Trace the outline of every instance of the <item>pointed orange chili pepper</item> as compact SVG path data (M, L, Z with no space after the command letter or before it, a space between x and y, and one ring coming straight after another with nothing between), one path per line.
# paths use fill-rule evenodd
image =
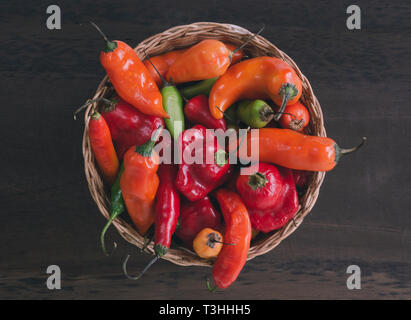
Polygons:
M311 171L329 171L335 167L341 157L346 154L353 153L365 143L366 139L364 136L362 141L358 146L348 149L344 149L338 146L335 141L328 137L310 136L289 129L269 128L263 128L259 130L258 136L247 134L247 143L242 144L239 148L239 154L249 155L252 161L268 162L292 169ZM258 154L251 154L251 145L258 144L259 148Z
M140 235L145 235L147 231L153 223L155 219L155 212L154 201L159 184L159 179L157 174L157 170L159 165L159 156L153 149L155 143L163 127L159 127L153 134L152 138L142 145L136 147L132 147L124 154L124 170L120 182L120 186L123 198L128 212Z
M102 31L93 22L92 25L96 28L106 41L106 46L100 54L100 61L106 72L118 95L124 100L135 107L144 114L156 116L164 118L169 118L168 114L164 110L162 104L162 96L155 82L135 51L128 45L124 42L117 40L109 41Z
M300 98L302 91L302 84L300 79L292 67L282 60L274 57L258 57L243 61L229 68L226 73L219 78L214 85L210 93L209 100L209 104L210 110L214 118L219 119L223 118L223 112L239 99L272 99L275 103L281 107L274 120L279 120L283 112L286 105L296 103Z
M94 112L91 117L89 124L89 138L91 147L98 166L104 178L104 180L110 184L113 184L116 178L119 167L119 161L115 151L110 132L109 128L106 122L99 112L95 111Z

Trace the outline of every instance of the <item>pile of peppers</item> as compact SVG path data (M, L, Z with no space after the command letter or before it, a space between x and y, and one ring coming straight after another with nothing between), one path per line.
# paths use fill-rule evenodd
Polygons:
M104 242L105 233L112 222L126 212L139 234L147 239L153 236L155 257L139 276L129 278L138 279L156 259L166 255L171 246L187 248L205 259L211 259L214 265L212 273L217 288L227 288L236 280L245 264L250 246L254 238L280 229L293 220L299 208L299 201L307 190L313 172L332 170L341 157L358 149L364 142L352 149L342 149L330 138L309 135L310 113L301 100L302 82L293 68L281 59L265 56L245 59L242 48L213 39L206 39L185 49L172 51L153 57L139 57L129 45L119 40L109 40L97 26L93 24L104 38L106 44L100 55L100 60L116 93L109 99L102 97L87 103L95 103L88 125L89 143L104 182L111 190L110 217L101 234L102 249L107 254ZM211 129L225 131L229 129L251 128L260 130L257 138L248 132L245 137L247 143L236 140L236 157L241 159L241 154L250 154L250 145L259 144L259 152L250 164L230 164L227 150L222 147ZM178 163L162 164L155 147L164 131L169 131L171 139L167 144L177 146L182 153L189 152L193 142L203 146L203 159L213 159L214 163L189 163L182 157ZM242 167L248 167L246 173L241 173Z

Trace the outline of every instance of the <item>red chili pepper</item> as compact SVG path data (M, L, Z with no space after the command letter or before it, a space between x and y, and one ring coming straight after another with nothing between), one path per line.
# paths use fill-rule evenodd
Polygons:
M184 242L185 246L191 249L193 241L199 232L205 228L219 229L221 226L220 215L218 211L214 208L208 196L194 202L185 201L181 206L180 221L179 226L175 234Z
M89 124L89 137L90 143L94 156L102 174L104 178L104 180L110 184L113 184L116 179L119 168L119 161L114 148L110 132L106 122L99 112L95 111L94 112L91 117Z
M281 191L280 196L276 203L275 207L265 210L261 210L249 208L249 212L250 218L253 228L265 232L267 232L278 229L285 225L289 220L293 218L297 211L299 206L299 201L294 182L292 170L287 168L279 167L278 168L283 180L284 185Z
M212 274L217 287L222 288L226 288L232 284L237 278L242 269L245 265L250 245L251 237L251 225L249 215L246 207L238 194L225 189L221 189L216 192L216 196L223 214L226 226L224 237L224 244L214 264Z
M122 159L125 152L132 146L138 146L143 144L149 140L155 130L159 127L164 127L164 121L160 118L155 116L147 115L139 111L130 104L119 98L111 99L112 103L103 108L102 114L109 127L112 138L115 143L117 153L120 159Z
M184 113L187 118L190 122L203 125L207 128L214 129L214 130L221 129L225 132L227 128L226 123L224 119L216 119L212 116L209 108L208 99L205 95L198 95L187 102L184 108Z
M218 186L220 180L227 172L229 168L225 150L219 144L217 138L212 131L200 125L197 125L192 128L184 131L178 140L179 148L182 152L180 162L176 183L176 187L185 197L191 201L195 201L205 197L210 192ZM186 156L192 155L193 145L202 144L201 157L201 163L188 164L186 160Z
M155 220L155 244L154 249L156 256L160 257L166 254L170 247L172 235L174 234L177 224L178 218L180 214L180 196L175 186L175 181L177 173L177 166L170 164L162 164L159 168L158 173L160 184L157 193L155 212L156 215Z
M249 208L263 210L274 208L278 200L281 196L283 187L284 186L283 179L278 169L273 165L266 163L258 163L248 168L256 173L249 175L239 175L236 184L237 189L248 209Z

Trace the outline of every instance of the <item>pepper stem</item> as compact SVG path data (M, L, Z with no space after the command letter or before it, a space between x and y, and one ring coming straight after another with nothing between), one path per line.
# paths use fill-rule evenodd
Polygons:
M105 246L105 242L104 237L105 239L105 234L111 224L115 219L117 217L110 217L103 229L101 233L100 238L101 245L103 252L106 256L110 256L109 255L107 251ZM116 246L114 244L114 250Z
M109 41L107 37L102 31L94 22L90 21L90 23L100 34L106 42L106 47L102 50L105 52L110 52L114 51L117 47L117 43L113 41Z
M253 39L257 36L265 29L265 25L263 25L261 29L255 34L249 37L245 42L235 49L230 53L230 61L232 60L232 56L237 52L243 48Z
M259 172L249 176L248 183L249 185L252 189L254 191L265 186L266 185L268 181L265 175Z
M136 146L135 151L136 152L145 157L150 157L152 153L153 148L158 139L160 135L162 130L162 126L160 125L152 135L150 139L147 142L142 145L138 146Z
M335 146L335 162L337 163L343 155L349 154L355 152L365 144L367 140L367 137L362 137L362 140L360 144L352 148L346 149L340 148L336 143Z
M123 263L122 268L125 275L128 279L133 280L137 280L142 277L147 270L160 258L157 256L152 259L143 270L143 271L136 276L130 276L127 271L127 263L130 257L130 255L127 255L127 256Z
M76 110L73 114L74 121L75 120L77 120L77 114L82 111L91 104L97 102L102 101L110 105L114 103L115 102L103 97L98 97L100 98L92 99L87 100L87 102Z
M286 83L280 88L279 95L283 97L283 100L280 108L276 115L274 116L274 120L277 121L279 120L284 112L286 106L289 100L293 99L298 93L298 90L295 85L290 83Z
M213 288L211 288L210 281L207 277L206 281L206 285L209 292L213 293L217 290L217 286L216 286Z
M167 86L171 86L171 83L166 80L162 75L151 61L147 54L145 50L144 51L146 58L153 67L159 76L162 82L164 87Z

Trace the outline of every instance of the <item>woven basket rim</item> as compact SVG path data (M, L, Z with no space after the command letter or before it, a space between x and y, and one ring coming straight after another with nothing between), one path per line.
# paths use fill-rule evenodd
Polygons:
M167 52L175 49L187 47L206 38L213 38L240 45L245 38L253 34L245 28L232 24L209 22L197 22L192 24L176 26L145 39L136 46L135 50L141 59L145 58L145 54L154 55ZM290 57L262 36L260 35L252 39L248 45L244 48L244 52L251 57L262 55L274 56L287 62L293 67L303 83L303 93L301 99L310 111L310 126L311 134L326 137L326 132L321 107L314 93L308 80ZM295 217L279 230L269 233L261 239L254 242L250 248L247 261L272 250L297 229L312 209L318 197L320 188L325 176L325 172L314 172L306 192L300 200L300 207ZM92 108L99 108L98 102L89 106L84 115L85 124L82 143L82 148L84 160L84 169L90 193L99 210L105 218L109 219L109 198L106 192L106 188L98 171L90 146L88 134L88 127ZM169 252L162 258L178 265L185 266L212 266L214 261L200 258L193 252L183 247L170 248ZM144 238L140 236L134 228L120 217L114 220L113 225L124 239L139 248L144 246ZM103 97L107 92L106 84L109 77L105 76L99 85L93 98ZM151 242L146 249L147 253L154 254L154 246Z

